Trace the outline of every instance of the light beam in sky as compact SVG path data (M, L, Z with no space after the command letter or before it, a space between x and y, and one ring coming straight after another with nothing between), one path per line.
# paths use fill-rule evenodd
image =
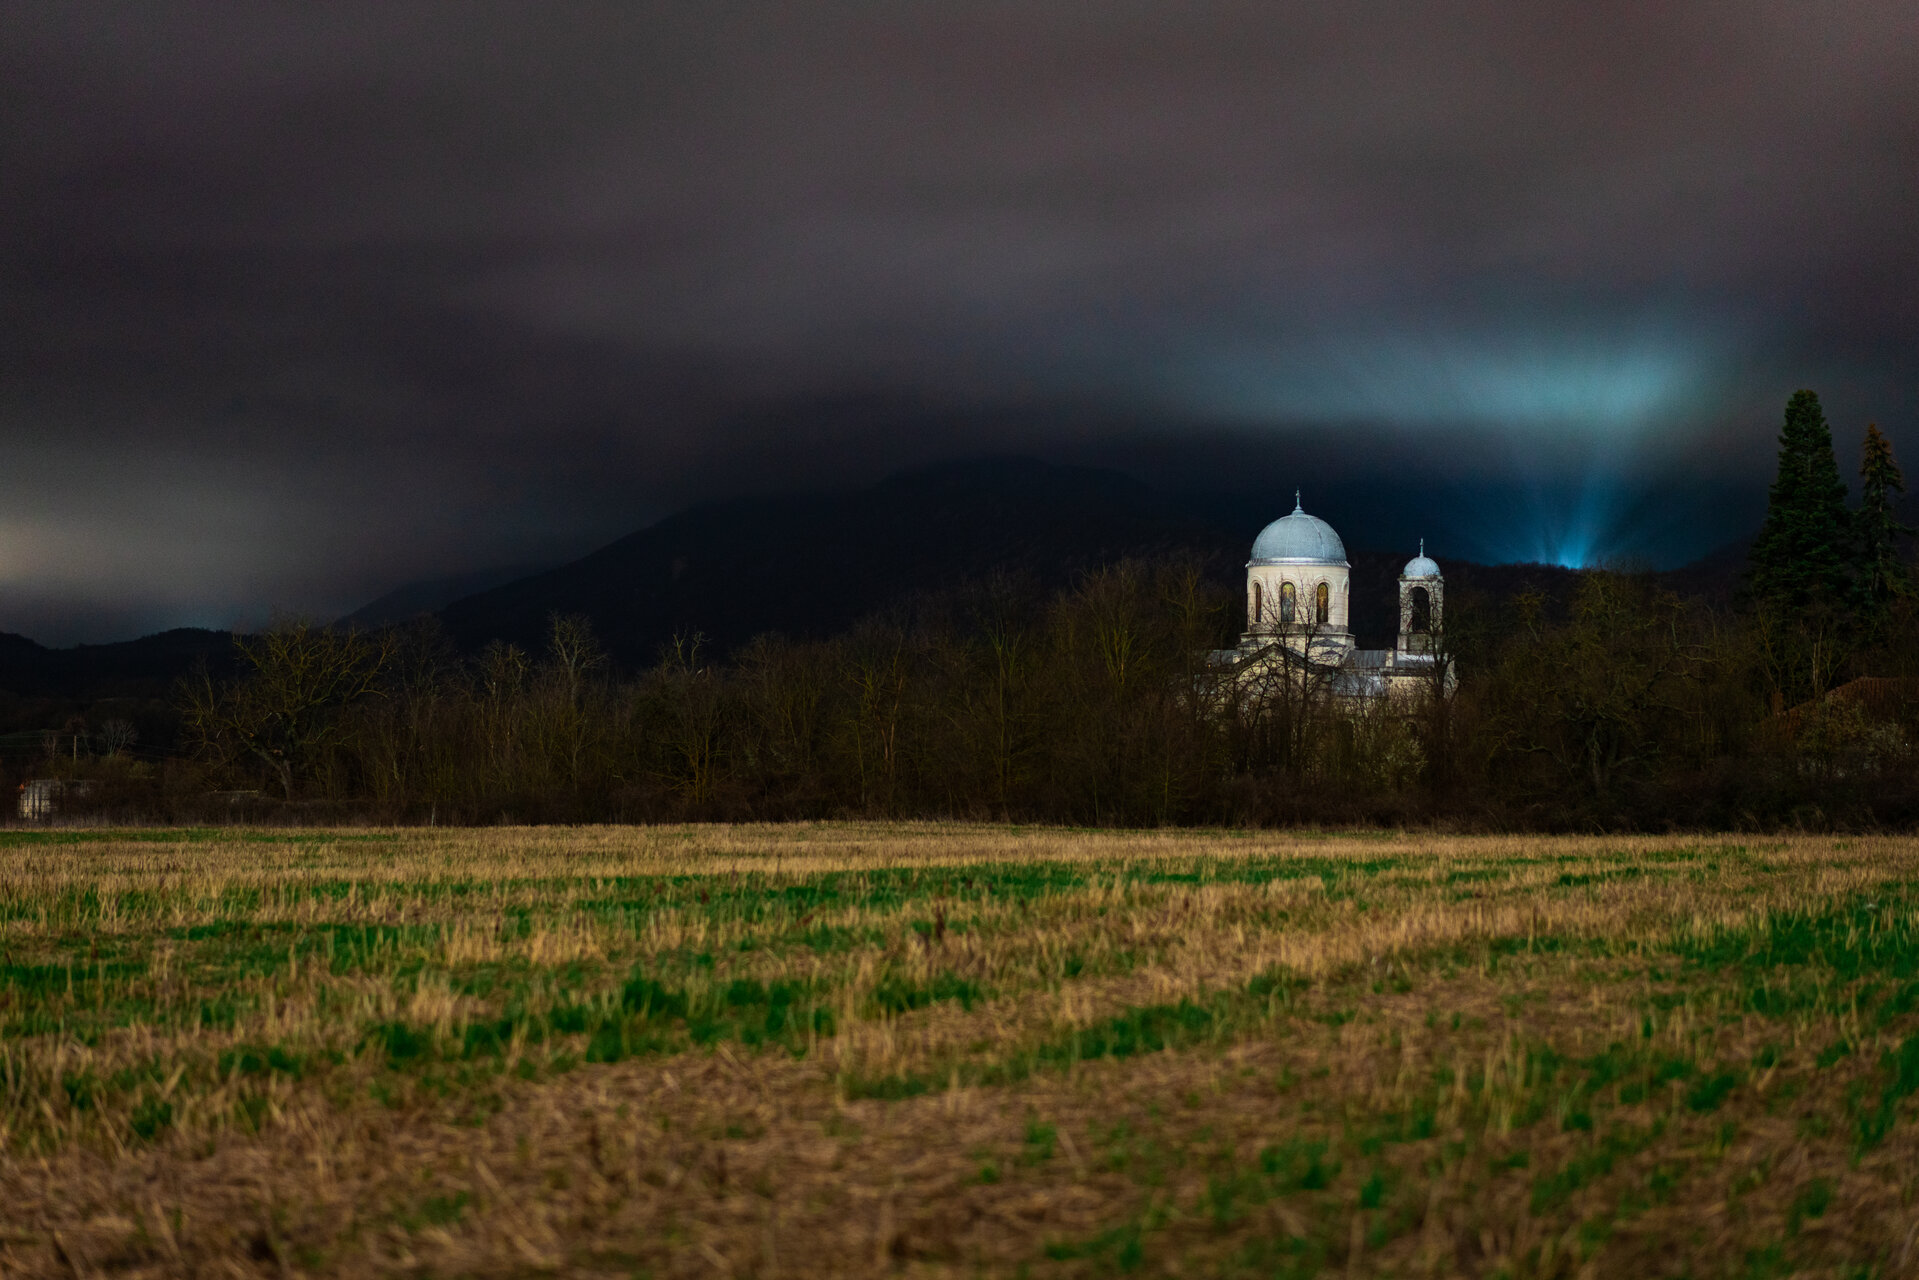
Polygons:
M1334 445L1342 432L1364 440L1383 431L1403 442L1400 460L1441 484L1480 494L1493 480L1504 481L1506 500L1497 506L1476 502L1461 528L1476 558L1582 567L1649 555L1647 530L1625 518L1676 459L1698 444L1724 391L1738 343L1733 324L1644 313L1610 323L1520 312L1497 324L1481 320L1380 329L1330 323L1323 332L1225 341L1169 362L1168 393L1251 432Z
M1417 428L1502 430L1544 444L1571 438L1627 443L1691 419L1714 388L1729 343L1720 334L1704 335L1662 323L1608 329L1574 320L1516 317L1500 330L1485 326L1372 332L1357 329L1269 341L1228 342L1176 364L1168 389L1174 397L1197 399L1204 410L1239 419L1293 422L1361 422Z

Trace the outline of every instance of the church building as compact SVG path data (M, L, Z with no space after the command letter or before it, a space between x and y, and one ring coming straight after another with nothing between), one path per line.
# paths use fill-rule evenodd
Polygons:
M1265 526L1254 542L1247 566L1247 626L1236 648L1212 653L1213 668L1238 676L1280 676L1318 680L1335 696L1354 698L1410 698L1430 690L1437 675L1448 693L1456 683L1453 671L1436 669L1443 614L1444 581L1438 565L1425 555L1423 539L1419 555L1407 563L1398 580L1399 626L1393 649L1359 650L1350 629L1350 566L1342 540L1328 523L1303 511L1297 492L1294 512Z

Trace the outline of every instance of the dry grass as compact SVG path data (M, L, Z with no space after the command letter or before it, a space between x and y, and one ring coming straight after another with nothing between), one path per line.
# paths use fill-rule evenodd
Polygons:
M1570 839L1028 830L942 824L501 831L0 833L0 1271L33 1274L603 1273L624 1275L1033 1274L1899 1275L1918 1270L1919 916L1919 840Z

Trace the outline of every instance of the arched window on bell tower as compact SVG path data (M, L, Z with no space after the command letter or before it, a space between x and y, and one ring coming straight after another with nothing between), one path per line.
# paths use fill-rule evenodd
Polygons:
M1425 586L1414 586L1410 592L1410 615L1408 631L1415 634L1430 634L1432 629L1431 594Z

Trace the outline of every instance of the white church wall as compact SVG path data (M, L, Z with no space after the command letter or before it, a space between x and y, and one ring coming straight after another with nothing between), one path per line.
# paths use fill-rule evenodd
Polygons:
M1350 571L1345 566L1290 564L1249 566L1247 600L1249 629L1272 633L1282 626L1282 591L1287 583L1296 591L1293 626L1343 634L1349 630L1350 606ZM1322 582L1328 585L1328 620L1319 625L1315 618L1316 590ZM1252 625L1255 596L1259 601L1258 625Z

